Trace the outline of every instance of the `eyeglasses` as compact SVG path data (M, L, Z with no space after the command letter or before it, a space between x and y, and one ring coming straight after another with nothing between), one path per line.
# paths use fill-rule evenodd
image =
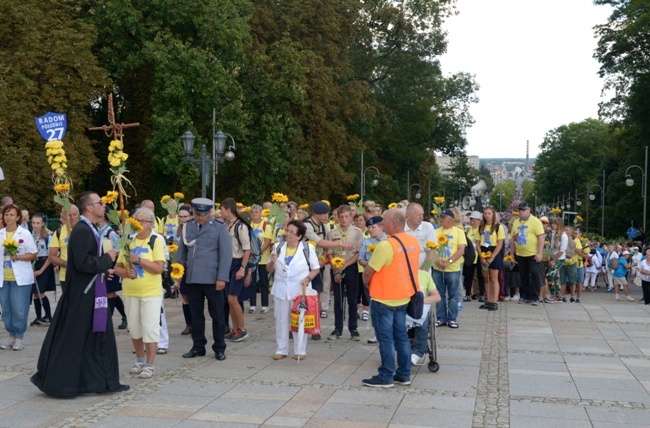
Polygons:
M154 222L149 220L135 219L140 223L148 223L152 224Z
M287 230L286 229L285 234L290 235L298 235L298 232L296 231L291 230Z
M104 203L100 200L92 203L87 204L90 206L97 205L104 205Z

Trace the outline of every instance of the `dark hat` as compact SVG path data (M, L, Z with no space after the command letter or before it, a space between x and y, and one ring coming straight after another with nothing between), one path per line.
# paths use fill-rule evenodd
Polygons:
M321 201L317 201L319 202L315 202L312 206L312 209L314 214L325 214L329 213L330 209L330 206L326 203Z
M384 219L380 216L373 216L366 221L366 227L368 227L372 225L376 225L381 223L383 220Z
M455 215L453 211L449 209L444 209L440 214L441 218L443 216L455 217Z
M204 215L210 212L214 205L212 200L205 198L196 198L191 201L194 209L196 213L200 215Z
M530 207L528 203L524 201L522 201L518 206L518 210L523 210L530 209Z

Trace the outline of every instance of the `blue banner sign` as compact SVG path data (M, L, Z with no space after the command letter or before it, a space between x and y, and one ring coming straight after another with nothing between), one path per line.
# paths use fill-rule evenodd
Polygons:
M49 112L43 116L35 118L37 128L41 136L47 141L62 140L65 135L67 128L67 115L63 113L57 113Z

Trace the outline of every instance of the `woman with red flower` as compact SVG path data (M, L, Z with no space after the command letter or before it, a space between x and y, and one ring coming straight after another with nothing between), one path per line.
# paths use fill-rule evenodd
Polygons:
M20 208L12 203L3 209L2 215L5 226L0 232L0 242L3 246L3 267L0 271L0 304L2 308L2 319L10 338L0 345L0 349L19 351L24 349L23 337L27 327L31 290L35 280L31 262L36 259L37 251L32 235L29 231L19 226L22 216Z

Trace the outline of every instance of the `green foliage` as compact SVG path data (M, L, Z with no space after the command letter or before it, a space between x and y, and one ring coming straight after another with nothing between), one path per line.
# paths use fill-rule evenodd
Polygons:
M74 17L73 10L66 2L57 2L56 8L46 2L31 0L20 1L0 0L0 106L0 160L6 180L0 182L0 194L11 195L17 204L31 211L35 209L58 212L53 197L52 172L46 161L44 142L35 127L34 118L50 111L67 114L68 130L63 141L68 160L68 167L74 183L73 195L83 189L83 182L98 164L85 130L91 125L88 115L88 100L104 89L108 83L104 70L99 67L91 49L96 37L95 28Z

